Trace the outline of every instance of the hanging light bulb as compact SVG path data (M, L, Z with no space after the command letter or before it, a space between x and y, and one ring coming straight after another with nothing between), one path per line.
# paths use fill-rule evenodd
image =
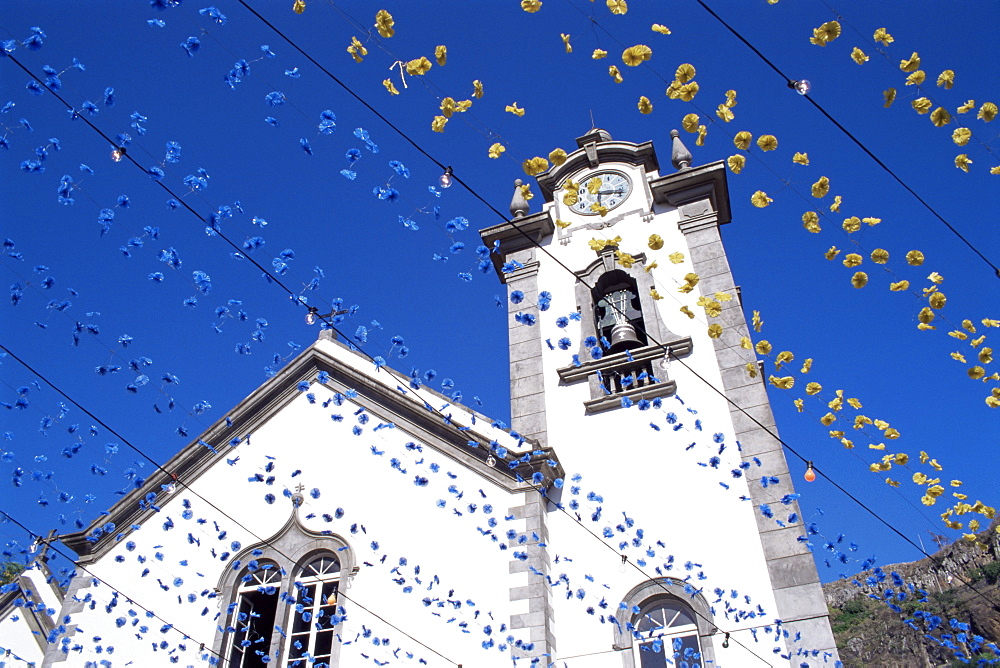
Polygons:
M811 83L805 79L800 80L791 80L787 83L789 88L793 89L801 95L805 95L809 93L811 89Z
M812 482L816 480L816 474L813 467L813 463L811 460L807 462L807 470L805 471L804 478L807 482Z
M730 636L729 632L725 632L725 637L722 643L722 647L724 648L728 648L729 646L729 642Z
M124 146L118 147L113 150L110 155L111 159L115 162L119 162L125 155L127 151Z
M452 185L453 181L452 174L453 174L452 167L448 165L445 169L444 173L440 176L439 181L439 186L442 188L448 188Z
M486 462L486 464L491 468L495 466L496 462L496 460L492 454L491 454L487 457Z
M619 573L626 573L626 565L628 561L627 555L621 553L621 562L619 566Z
M312 325L316 322L316 318L317 308L315 307L310 307L305 317L305 321L307 325Z

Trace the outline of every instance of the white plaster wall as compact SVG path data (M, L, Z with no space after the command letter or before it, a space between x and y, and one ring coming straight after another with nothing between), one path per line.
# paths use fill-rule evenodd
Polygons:
M9 666L13 667L34 664L40 666L43 654L34 636L25 619L26 611L22 608L15 608L8 614L0 618L0 667Z
M43 603L47 609L43 612L34 613L24 607L13 607L0 618L0 668L4 666L4 660L8 661L7 665L18 666L33 662L40 666L44 654L37 637L26 620L36 614L38 618L48 619L56 615L60 607L59 595L54 584L46 582L47 573L45 567L33 562L18 575L22 589L21 597L27 600L33 607L39 603ZM55 611L53 615L47 614L51 610Z
M523 501L439 453L408 451L404 444L413 439L399 428L375 430L379 416L359 426L352 405L321 407L331 391L313 386L314 405L301 392L282 412L225 455L235 464L221 463L191 485L233 519L226 518L188 491L176 490L144 529L131 534L91 568L99 577L192 636L186 641L175 631L160 632L161 620L146 619L142 609L121 598L111 614L104 612L112 589L102 584L77 593L93 595L94 606L72 614L81 631L71 640L85 651L71 654L67 666L109 658L115 663L165 664L177 653L180 665L199 664L199 644L213 647L217 613L230 599L207 597L229 563L214 557L236 539L245 548L273 535L288 518L292 506L281 490L303 484L307 500L300 511L311 530L332 530L352 544L361 570L345 594L455 662L478 666L508 665L507 654L479 647L489 623L497 640L515 632L498 630L514 614L526 612L524 602L509 603L509 589L535 576L509 574L512 550L502 550L478 529L488 528L481 507L491 502L501 538L509 528L521 534L524 522L504 520L508 508ZM645 535L641 548L626 548L632 564L653 548L644 570L652 577L669 554L675 558L671 577L690 577L711 603L715 586L747 595L773 618L774 605L752 508L738 497L746 494L745 482L728 475L739 462L726 401L676 362L668 373L687 405L666 398L664 408L676 413L687 429L671 432L661 414L624 408L586 417L582 403L590 397L586 382L560 388L556 368L568 365L579 343L579 324L557 329L554 318L576 310L572 276L539 253L538 288L554 294L552 308L537 319L542 340L570 336L575 345L568 351L544 349L548 439L568 474L581 473L581 496L574 497L567 479L561 502L580 499L584 525L598 533L630 516ZM621 658L609 653L613 637L611 625L599 623L629 589L646 578L630 566L620 574L616 531L612 551L565 515L553 512L549 518L551 579L565 573L575 597L566 600L564 585L551 587L558 652L573 667L618 665ZM684 361L717 388L722 386L703 310L695 305L697 292L680 296L673 281L691 270L690 263L671 265L665 256L676 249L688 255L674 210L665 210L650 224L634 218L608 230L577 232L567 246L552 242L547 248L572 268L583 268L597 257L585 242L593 236L623 236L622 250L655 258L662 319L676 335L693 337L695 351ZM391 654L398 646L433 665L452 665L346 600L347 616L340 666L370 665L372 659L400 661ZM762 656L771 657L772 642L754 643L747 633L735 634L729 650L714 642L720 665L754 665L760 660L738 646L741 641ZM447 407L442 412L513 449L514 441L480 419L475 425L464 407ZM318 342L319 348L358 369L371 371L371 363L331 343ZM711 436L723 432L728 445L718 469L698 466L717 450ZM446 598L451 588L462 609L424 607L422 597ZM649 194L639 187L617 213L645 206ZM637 244L654 232L666 239L663 250L653 253ZM275 484L246 482L273 461ZM369 638L353 642L362 625L391 644L376 647ZM730 623L720 616L715 621L723 632L763 622ZM404 584L394 583L392 570L405 555ZM447 400L424 389L419 393L437 409ZM382 371L373 376L390 388L403 384ZM326 524L320 515L344 508L344 518ZM700 317L692 321L677 311L682 302ZM602 521L588 520L596 505L604 507ZM191 502L192 519L182 519L184 498ZM150 630L136 639L132 619ZM603 503L585 501L590 490L603 495ZM421 565L421 586L413 582L413 565ZM429 479L426 488L413 485L416 474ZM644 177L632 169L633 184L644 184ZM168 516L176 526L168 532L161 529ZM574 214L557 210L555 217L570 220ZM693 432L694 419L702 420L704 431ZM278 498L271 506L262 499L267 492ZM308 496L313 487L322 491L319 500ZM134 552L125 549L127 539L138 543ZM394 456L406 475L389 465ZM126 627L116 627L117 617L126 617ZM435 574L441 583L426 589ZM202 544L189 544L188 532ZM683 569L688 560L701 566Z
M776 611L754 513L749 501L745 478L733 479L730 473L740 462L727 402L712 387L723 388L712 341L706 333L710 320L696 303L698 290L686 295L677 292L677 282L692 269L684 237L677 228L678 212L659 208L655 220L645 224L637 214L609 229L576 231L566 246L553 239L543 244L552 255L574 270L582 270L598 257L587 244L588 239L622 237L621 250L633 254L643 252L660 266L653 271L663 300L656 302L665 325L676 335L692 337L694 352L683 360L693 371L674 361L665 375L677 382L677 392L684 404L671 397L663 400L664 411L641 412L635 407L586 416L582 402L591 398L586 381L562 387L555 369L571 364L571 355L578 352L580 326L572 321L567 329L556 328L555 318L575 310L574 277L542 252L534 251L540 263L537 288L554 294L551 309L538 315L541 340L570 336L574 345L569 351L543 349L548 442L556 450L568 476L582 474L581 495L572 496L568 479L562 495L564 506L574 497L582 504L583 525L600 536L602 528L623 522L623 511L646 533L642 548L626 548L631 564L651 546L657 557L646 557L648 577L658 577L653 568L674 554L674 569L663 574L683 579L688 576L711 604L716 598L712 589L738 590L740 607L753 610L760 603L768 616L738 623L725 620L719 604L716 624L724 632L773 621ZM574 592L581 587L588 592L585 600L565 598L565 589L554 588L555 624L559 658L594 653L590 656L566 661L572 667L619 665L620 658L605 653L613 643L612 627L585 611L604 597L613 613L624 593L647 578L631 566L619 573L618 542L623 534L615 530L612 550L565 515L550 513L550 554L574 559L552 567L553 578L566 571ZM721 649L721 636L714 642L717 660L725 665L759 665L760 657L772 657L772 640L755 643L748 632L735 634L728 650ZM640 169L604 164L629 173L635 186L628 200L607 216L648 206L650 198ZM575 223L598 218L576 216L561 204L561 194L557 190L552 217ZM724 434L727 446L718 469L702 466L719 448L711 438L716 431ZM666 411L674 412L686 428L673 432L663 419ZM653 232L664 238L664 248L654 252L644 246ZM671 265L666 256L675 250L686 254L683 264ZM603 504L585 501L590 490L603 496ZM604 507L600 522L589 521L594 507ZM699 317L693 320L678 311L684 303ZM764 473L754 465L747 473L756 481ZM682 565L689 560L701 565L688 572ZM703 431L694 431L695 419L701 419ZM662 430L654 431L648 423L656 422ZM586 581L584 574L594 575L596 582ZM750 595L752 604L746 605L743 596ZM751 649L739 649L738 640ZM583 317L592 317L585 307Z
M177 488L143 529L132 533L89 569L112 587L169 620L192 639L185 642L177 632L159 633L160 620L146 620L141 609L122 600L110 615L104 611L111 589L103 585L90 589L98 605L72 615L83 631L71 640L87 648L82 654L71 653L67 666L94 660L93 646L116 646L114 657L127 657L136 665L166 665L171 652L181 653L180 665L198 663L200 643L213 647L217 614L231 599L206 597L229 566L209 552L228 550L235 539L245 548L271 536L288 520L293 505L281 492L300 483L306 488L300 516L317 515L303 522L314 531L330 530L349 541L361 569L344 593L357 604L341 599L349 615L342 632L341 667L372 665L373 659L404 663L408 651L432 666L468 665L482 666L509 665L509 655L480 645L491 637L500 642L512 631L499 631L512 613L523 612L509 603L509 562L512 555L476 528L488 529L482 506L491 502L499 533L524 527L523 521L505 521L508 507L520 504L520 495L513 495L426 445L421 453L404 448L413 439L400 428L374 429L382 421L374 414L366 425L358 425L354 404L321 406L333 392L314 383L315 404L303 392L246 441L225 454L234 464L221 463L190 484L192 492ZM246 481L270 462L274 463L274 485ZM474 428L511 446L512 439L479 420ZM325 350L354 364L358 357L333 344L319 342ZM129 609L150 629L142 640L135 639ZM380 616L448 658L448 662L373 616ZM472 425L464 407L447 408L458 425ZM460 608L423 605L423 597L463 602ZM226 518L192 493L201 494L233 519ZM340 507L344 517L327 524L321 514L333 515ZM192 519L182 519L184 498L191 502ZM373 630L372 637L355 639L363 627ZM417 474L429 479L426 487L413 484ZM377 376L393 388L396 382L383 372ZM114 619L124 615L129 624L118 629ZM151 643L163 640L170 646L153 651ZM375 638L390 638L389 646L374 645ZM161 528L169 517L176 526L167 532ZM278 497L272 505L263 501L266 492ZM414 582L414 566L419 564L421 584ZM427 398L436 407L443 400L428 393ZM200 546L189 544L188 533L202 542ZM127 551L125 541L136 541L135 551ZM405 474L389 464L396 457ZM318 500L309 495L312 488L321 490ZM173 586L174 577L183 577L183 585ZM441 465L439 472L431 472L431 462ZM403 556L408 564L394 572ZM392 581L401 575L407 579L402 585ZM402 593L403 586L414 586L412 593ZM331 419L332 413L344 417L340 423ZM351 432L354 426L362 427L361 436ZM156 579L170 587L165 592ZM373 447L384 455L372 455Z
M58 612L61 596L55 579L50 581L47 567L34 562L21 572L20 577L29 581L32 600L44 603L47 609L53 609Z

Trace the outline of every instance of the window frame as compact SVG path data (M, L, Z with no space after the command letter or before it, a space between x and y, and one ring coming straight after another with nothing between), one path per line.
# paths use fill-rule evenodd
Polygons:
M642 667L643 646L652 645L657 639L661 640L665 666L672 665L668 659L673 658L673 644L676 639L682 640L692 638L698 653L702 654L702 644L700 640L696 616L690 606L669 595L651 597L642 603L640 612L634 616L633 624L636 631L644 638L636 638L633 634L633 649L635 663ZM653 611L673 610L674 614L671 620L667 621L665 614L663 617L664 625L648 631L639 631L644 617L648 617ZM682 614L691 620L687 623L674 624ZM699 659L698 664L704 665L703 659Z
M282 627L286 637L282 639L281 668L304 668L308 666L319 665L315 660L290 656L293 642L302 635L302 631L295 631L295 618L302 591L299 586L321 585L321 596L326 584L333 584L332 595L336 598L332 605L336 614L341 606L340 588L344 568L336 551L322 550L303 556L296 565L290 580L288 594L295 597L296 603L287 606L288 610ZM316 643L321 632L316 626L316 612L330 605L319 601L314 592L310 610L311 618L308 623L307 647L305 651L313 657ZM339 565L335 572L306 576L302 575L303 571L320 559L331 558ZM341 625L337 624L333 629L333 640L327 665L333 668L338 664L340 643L335 640Z
M695 620L695 629L691 629L663 634L665 649L672 647L673 637L690 637L692 630L696 635L701 654L699 666L714 665L715 655L712 636L718 633L711 610L707 602L700 593L692 596L684 592L685 582L673 578L663 577L645 581L630 590L622 600L629 611L638 605L639 613L628 613L627 619L618 619L619 623L613 625L614 633L614 643L613 648L621 653L624 668L638 668L641 664L637 653L643 641L637 642L630 628L637 628L640 619L650 608L664 601L670 601L690 611L691 618Z
M242 643L252 626L249 620L241 621L237 618L243 613L244 601L260 591L261 587L271 586L275 587L270 629L267 633L268 641L266 648L269 654L274 628L278 614L278 603L282 580L281 570L278 564L270 560L254 560L258 565L251 570L250 564L243 566L234 584L235 589L232 603L233 611L226 613L226 628L233 627L235 632L227 632L222 652L225 662L232 668L249 668L246 658L254 643L244 648L236 649L237 642ZM234 651L240 652L239 663L234 663ZM252 601L250 612L251 617L254 610ZM277 576L276 580L269 575L273 573ZM243 581L246 576L250 577L250 581Z
M230 656L234 635L225 630L232 625L233 615L238 613L241 596L246 590L240 583L250 559L261 563L270 562L277 565L281 584L277 585L278 605L267 650L273 666L284 668L288 667L287 650L290 644L285 636L289 636L295 610L294 604L285 605L288 596L297 598L297 590L294 583L303 569L319 557L328 554L339 562L340 569L336 579L338 593L348 588L351 580L358 571L355 554L346 540L336 534L315 532L303 527L294 512L286 524L272 537L265 541L246 547L229 559L215 589L220 599L220 617L212 647L221 658L220 665L230 668ZM339 663L340 643L334 639L329 666L335 668ZM229 605L237 604L233 613L228 613ZM235 570L231 567L239 560L242 566ZM338 609L344 606L338 596Z

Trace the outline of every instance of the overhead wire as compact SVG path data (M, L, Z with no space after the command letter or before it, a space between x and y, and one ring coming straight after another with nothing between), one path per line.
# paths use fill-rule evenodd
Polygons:
M444 165L429 153L328 70L320 64L283 33L242 0L237 0L245 7L290 44L305 57L367 108L436 165L444 169ZM764 426L743 409L735 404L728 396L690 368L684 361L675 357L668 349L668 358L672 357L744 414L779 441L785 447L803 462L808 460ZM836 487L882 523L926 556L931 557L912 541L824 473L822 474ZM556 263L571 274L572 270L512 221L508 221L514 229L547 255ZM452 178L506 222L506 217L462 179L456 175ZM263 272L271 277L274 282L291 295L295 294L285 284L252 258L248 257L251 263ZM11 60L40 84L45 85L41 80L9 53ZM99 133L107 141L115 147L114 142L88 119L80 115L87 125ZM207 222L204 218L181 198L180 203L203 222ZM58 93L44 86L72 112L73 108ZM158 185L177 199L177 195L164 183L157 181ZM219 234L230 246L239 251L239 247L223 234ZM125 157L137 167L145 171L139 163L126 153ZM324 320L327 325L342 337L348 338L334 326ZM656 345L662 345L652 337L648 336ZM370 355L361 350L362 354L372 359Z
M882 169L889 175L950 231L991 268L996 276L1000 279L1000 268L988 258L950 223L929 203L912 188L859 139L842 124L810 95L805 95L806 100ZM786 84L796 82L794 78L788 76L759 50L745 37L722 18L708 6L704 0L695 1L783 79Z
M278 547L252 530L188 485L186 481L168 471L159 463L132 442L71 397L52 381L35 369L0 341L0 348L33 374L42 380L67 400L138 454L144 458L160 472L166 474L173 483L184 488L193 495L208 505L232 523L262 543L267 545L283 556L290 563L296 563L296 558L286 554ZM367 608L359 604L363 609L427 649L453 664L458 665L431 647L413 637Z
M427 152L414 140L376 110L342 81L326 69L281 31L247 4L244 0L237 0L277 34L361 103L416 149L443 170L446 166ZM776 440L804 463L809 460L756 419L751 414L728 397L725 392L717 388L683 361L668 350L667 356L678 362L700 380L723 398ZM511 226L517 232L556 263L570 274L575 275L569 267L557 258L530 235L517 225L516 220L510 220L492 205L473 188L458 176L453 174L454 180ZM934 558L870 507L848 491L842 486L820 470L816 469L820 473L839 491L846 495L874 518L928 558ZM791 80L754 48L737 33L719 18L721 22L758 54L777 72L781 75L786 83ZM948 223L928 204L921 199L920 201L946 224ZM963 580L967 585L975 590L978 595L985 598L984 594L967 582ZM663 346L647 333L646 337L657 345ZM707 11L712 12L702 0L697 0ZM1000 278L1000 270L990 263L991 267L995 268ZM892 172L884 164L878 161L886 170ZM584 280L580 279L583 284L592 289ZM873 153L872 158L878 160ZM910 189L900 180L901 184ZM914 192L914 196L920 197Z
M113 591L122 591L115 587L64 552L58 547L49 542L48 545L50 549L60 556L66 559L95 580L103 584ZM184 632L173 623L157 614L152 610L139 603L132 597L127 597L130 602L145 611L147 615L159 620L180 633L185 637L193 640L194 636ZM46 541L45 537L34 532L4 509L0 509L0 513L30 536L33 540ZM205 649L221 659L225 659L222 655L212 649L208 649L208 643L205 643Z
M316 61L291 40L258 13L241 0L239 0L241 4L278 34L321 70L358 100L362 104L406 140L417 150L439 167L445 169L444 165L421 147L411 138L403 132L383 115L371 106L362 98ZM834 485L870 513L892 529L914 547L918 547L913 542L897 531L864 504L827 476L823 474ZM495 213L507 222L507 218L460 178L454 177L463 187ZM550 256L556 263L572 273L568 267L550 254L548 250L542 247L529 235L518 227L516 223L508 221L514 229L527 238L531 243ZM746 414L746 411L738 406L721 391L710 384L706 379L695 373L694 375L711 387L731 404ZM106 140L113 145L116 145L113 141L86 119L83 119ZM779 438L778 441L803 461L807 461L800 454ZM275 283L291 295L295 294L285 286L280 280L272 277ZM181 203L192 213L205 223L204 218L183 201ZM18 61L12 58L19 66L40 83L43 83ZM54 91L49 90L72 111L72 106L68 104ZM270 275L262 266L251 258L247 258L258 268ZM344 335L331 324L327 322L328 326L343 337ZM239 249L228 238L220 234L232 247ZM142 168L136 161L126 154L130 161L142 170ZM747 414L755 422L770 434L769 430ZM690 370L689 366L682 360L674 358ZM160 183L161 187L173 194L164 184ZM369 355L363 351L361 352L371 359ZM668 357L672 355L668 352ZM921 551L927 556L926 552Z
M833 7L825 0L819 0L829 11L837 17L838 21L846 23L854 32L859 37L864 40L869 39L858 30L858 28L848 21L845 18L837 9ZM976 133L972 133L972 137L976 139L977 143L993 158L999 157L993 147L986 142ZM876 46L873 48L883 59L887 63L891 62L889 56L884 47ZM915 88L926 94L923 84L916 84Z
M811 200L795 186L789 178L782 178L767 161L763 160L756 152L748 152L748 156L753 159L768 171L782 184L782 189L787 188L797 195L806 205L811 205ZM588 19L596 38L598 27L606 35L620 46L625 45L597 19L592 6L589 14L580 8L571 0L566 0L567 4L578 11ZM734 135L708 113L693 100L688 103L708 120L709 124L725 132L732 140ZM670 80L665 77L647 61L641 64L663 82L669 84ZM852 245L868 254L859 241L844 232L847 239ZM882 265L882 270L894 278L900 278L888 265ZM919 300L923 297L915 288L910 288L908 292ZM830 215L820 207L818 215L825 219L830 220ZM947 321L947 317L941 314L942 320ZM674 295L670 293L672 298L679 302Z
M384 623L407 637L414 642L424 647L440 657L447 662L459 667L462 665L445 656L425 643L419 640L388 621L378 614L367 608L354 599L346 595L342 591L338 590L337 595L351 602L369 614L375 617Z

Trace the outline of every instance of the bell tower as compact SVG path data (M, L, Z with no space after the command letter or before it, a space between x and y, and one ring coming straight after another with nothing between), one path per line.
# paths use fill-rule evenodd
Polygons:
M556 595L546 604L545 629L560 640L550 657L615 650L626 667L671 665L647 662L651 641L636 630L657 617L690 620L701 663L750 666L774 660L776 644L792 665L834 663L837 653L813 556L805 546L803 523L765 389L753 352L740 343L751 334L720 236L720 226L732 220L725 165L722 161L696 167L676 131L671 132L671 168L662 169L652 142L614 141L606 130L591 129L562 163L535 178L542 210L531 214L521 181L516 181L510 221L479 231L487 247L500 243L492 262L502 283L507 284L512 428L525 437L556 450L567 474L580 473L580 482L551 491L542 527L548 549L534 552L539 571L549 574L548 554L587 555L605 582L604 595L611 604L618 632L602 638L582 605ZM684 633L654 626L674 647L692 647ZM643 531L623 528L621 513ZM604 539L606 551L578 524ZM771 624L770 641L757 628Z

